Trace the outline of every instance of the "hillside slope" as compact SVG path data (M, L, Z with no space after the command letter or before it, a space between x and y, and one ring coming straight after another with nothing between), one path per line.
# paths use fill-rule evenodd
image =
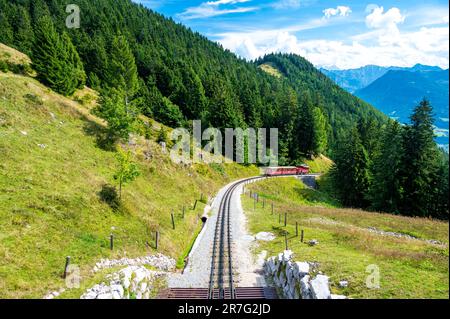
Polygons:
M280 140L287 138L283 128L286 100L291 86L283 80L265 73L254 64L241 59L218 44L172 20L167 18L129 0L78 0L77 4L83 12L81 29L69 30L65 27L65 9L70 0L0 0L0 9L4 17L5 33L18 34L18 27L15 18L19 10L25 21L19 28L27 31L27 37L12 36L3 40L7 44L29 53L33 39L33 26L42 15L50 15L59 33L68 32L80 55L91 87L107 85L110 77L108 66L112 39L119 33L126 37L133 51L141 80L141 89L137 96L143 99L140 111L170 126L188 126L187 120L200 119L207 125L220 128L231 127L280 127ZM313 96L323 97L329 109L326 115L335 129L331 133L331 139L342 137L344 129L348 129L364 116L371 116L381 119L369 105L350 95L338 100L329 94L341 90L336 86L315 84L322 81L325 76L308 64L306 73L293 75L289 82L296 86L301 85L298 90L309 90ZM168 118L168 99L175 105L170 105L172 117ZM334 143L329 143L330 148L334 148Z
M181 260L201 226L198 216L203 212L204 204L199 203L195 211L190 210L195 200L209 196L230 180L260 173L256 168L230 164L181 166L174 164L155 141L135 136L131 143L121 146L131 150L142 175L134 182L124 188L123 203L119 208L112 207L102 199L101 193L117 183L112 179L116 169L115 153L99 147L97 138L104 128L103 121L89 114L88 107L56 94L30 77L0 72L0 294L2 298L40 298L50 290L56 290L64 285L61 275L66 256L72 256L72 262L80 266L83 278L89 278L93 263L102 257L141 256L155 251L145 244L152 241L152 231L159 230L161 234L159 251ZM115 251L109 251L109 233L115 234ZM173 209L176 220L176 230L172 230L170 213ZM181 219L182 206L187 206L186 218ZM90 93L88 89L77 94L83 96ZM157 130L153 130L152 136L157 136Z
M374 299L407 299L432 298L449 299L449 278L448 247L449 223L425 218L415 218L351 209L341 208L320 186L318 190L309 189L296 178L283 179L269 179L249 185L246 191L251 191L267 202L274 202L275 212L271 215L271 205L254 204L248 194L242 195L243 207L247 216L250 230L253 235L263 232L272 232L276 237L271 241L258 241L254 251L255 256L265 252L269 256L276 256L285 249L285 238L287 238L289 249L294 251L294 261L307 261L315 264L315 271L320 271L329 277L332 293L344 295L351 298ZM374 283L374 269L379 271L379 288L368 287L367 283ZM317 245L307 245L313 238L317 241ZM295 227L297 222L300 234L297 237ZM301 243L301 230L304 230L304 239ZM286 212L287 226L282 220ZM346 281L347 285L340 285L340 281Z
M380 123L387 121L386 116L372 106L349 93L340 87L318 70L309 62L305 59L294 54L270 54L255 62L259 66L269 64L272 68L276 68L279 73L283 75L285 79L296 91L300 95L307 91L311 92L313 96L320 92L320 97L316 98L325 112L332 130L329 138L329 142L334 148L336 140L340 137L361 119L371 118Z

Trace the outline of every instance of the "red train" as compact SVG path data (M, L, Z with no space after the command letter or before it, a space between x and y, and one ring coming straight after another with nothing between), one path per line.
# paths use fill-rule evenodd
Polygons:
M291 175L303 175L308 174L310 169L308 165L304 164L296 167L292 166L293 167L284 166L286 167L269 167L265 169L264 175L267 176Z

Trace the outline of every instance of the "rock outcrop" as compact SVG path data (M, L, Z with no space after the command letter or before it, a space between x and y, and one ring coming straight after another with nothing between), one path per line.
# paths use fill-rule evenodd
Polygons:
M329 286L329 278L323 274L319 274L314 277L312 270L314 265L307 262L297 262L293 261L293 254L291 250L287 250L277 256L274 256L267 259L264 264L264 270L266 278L277 287L283 298L290 299L345 299L345 296L337 295L332 295Z
M87 290L88 291L81 296L81 299L150 299L155 280L166 275L165 272L152 271L142 266L130 266L123 269L116 273L107 276L106 278L110 282L98 284Z

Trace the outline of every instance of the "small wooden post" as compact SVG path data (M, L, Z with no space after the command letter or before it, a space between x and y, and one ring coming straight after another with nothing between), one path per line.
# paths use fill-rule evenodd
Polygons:
M288 249L288 243L287 232L285 232L285 247L287 251Z
M201 193L200 201L203 201L203 193Z
M256 199L259 204L259 194L256 194Z
M296 222L296 229L295 227L296 232L296 236L297 238L299 234L298 231L298 222Z
M195 210L197 205L198 200L196 198L193 208L193 210Z
M288 226L287 225L287 214L285 211L284 220L284 227Z
M303 244L304 238L304 231L302 228L301 233L301 241Z
M265 208L265 198L263 198L263 208Z
M271 213L273 216L274 212L274 205L272 201L271 208Z
M182 217L184 220L185 214L185 206L183 206L182 211Z
M173 212L172 210L171 217L172 224L174 231L175 229L175 221Z
M279 223L281 223L281 212L279 212Z
M155 249L158 250L159 238L159 233L160 232L156 231L155 236Z
M110 234L110 250L113 250L114 248L114 235L112 234Z
M71 258L72 257L68 256L66 258L65 268L64 269L63 278L66 279L68 271L68 270L70 263Z

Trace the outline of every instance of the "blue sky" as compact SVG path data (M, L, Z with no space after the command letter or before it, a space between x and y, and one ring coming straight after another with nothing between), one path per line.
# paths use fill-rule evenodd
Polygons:
M247 59L254 59L267 53L276 52L296 53L305 57L317 66L334 67L343 69L354 68L370 64L386 66L411 66L417 63L437 65L447 69L449 64L449 5L447 1L436 0L426 1L409 0L399 1L371 1L351 0L345 1L295 0L195 0L191 1L179 0L133 0L167 16L218 42L238 55Z

